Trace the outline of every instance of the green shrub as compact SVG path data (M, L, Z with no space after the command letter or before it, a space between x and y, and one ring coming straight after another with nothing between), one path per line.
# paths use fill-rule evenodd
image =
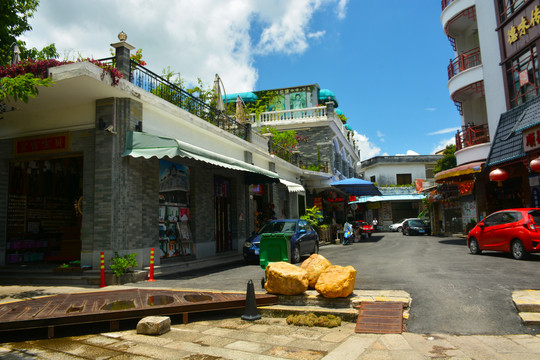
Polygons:
M333 328L341 325L341 319L339 316L329 315L324 315L318 316L313 313L309 313L308 315L289 315L286 319L287 324L292 325L313 327L313 326Z
M111 260L112 263L110 267L114 274L118 277L122 275L130 269L137 266L137 262L134 258L139 254L135 253L127 254L121 257L115 250L114 256Z

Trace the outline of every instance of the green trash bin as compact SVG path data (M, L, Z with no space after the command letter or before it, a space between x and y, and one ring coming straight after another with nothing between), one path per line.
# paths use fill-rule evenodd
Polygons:
M260 242L260 266L264 271L269 262L278 262L280 261L289 262L290 250L290 237L283 233L271 233L267 234L262 234Z

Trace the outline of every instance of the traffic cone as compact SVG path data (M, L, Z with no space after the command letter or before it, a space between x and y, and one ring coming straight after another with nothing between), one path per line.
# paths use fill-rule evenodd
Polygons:
M258 314L255 295L254 289L254 285L251 279L247 284L247 290L245 304L245 311L241 318L242 320L253 321L261 319L261 315Z

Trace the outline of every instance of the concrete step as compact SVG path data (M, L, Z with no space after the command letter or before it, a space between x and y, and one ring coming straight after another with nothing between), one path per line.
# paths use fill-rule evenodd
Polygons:
M338 315L345 321L356 322L358 315L357 307L363 302L402 302L404 307L403 317L405 323L408 319L410 314L411 297L407 292L399 290L355 290L348 298L326 298L321 295L315 290L308 290L304 294L291 296L283 295L278 295L278 305L261 307L259 309L260 312L268 316L279 317L285 317L291 314L307 314L311 312L317 315L329 314Z
M292 296L278 295L278 302L280 305L303 306L320 306L330 308L349 308L357 306L362 302L373 302L377 301L392 302L399 302L403 303L405 309L409 309L411 304L411 299L410 294L401 290L355 290L348 298L326 298L321 295L315 290L307 290L304 294Z
M519 312L540 312L540 290L520 290L512 292L512 298L514 303L516 307Z

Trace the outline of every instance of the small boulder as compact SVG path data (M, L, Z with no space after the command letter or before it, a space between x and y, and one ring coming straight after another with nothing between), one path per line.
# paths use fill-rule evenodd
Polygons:
M171 323L170 317L164 316L148 316L140 320L137 325L137 334L152 335L160 335L170 331L170 327Z
M356 270L351 266L344 267L336 265L334 265L325 269L320 275L315 287L316 291L327 298L347 297L353 292L355 283L356 274Z
M329 260L328 260L323 256L319 254L313 254L302 263L300 267L306 270L308 275L308 285L310 288L314 288L320 275L324 270L332 265Z
M268 264L266 268L266 279L265 288L268 293L286 295L297 295L306 291L308 287L308 279L306 270L292 264L285 262L274 262Z

